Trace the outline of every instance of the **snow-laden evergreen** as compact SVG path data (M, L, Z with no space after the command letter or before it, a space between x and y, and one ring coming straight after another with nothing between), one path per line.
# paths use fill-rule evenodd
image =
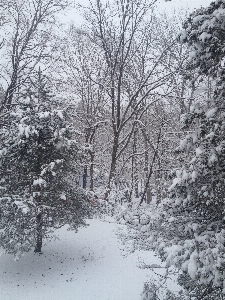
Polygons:
M225 27L224 17L225 13L225 1L216 1L211 4L209 8L198 10L192 14L184 25L185 30L181 35L181 41L189 44L191 53L188 68L194 68L202 77L206 74L214 79L216 86L213 99L207 103L193 105L189 113L183 116L182 120L184 127L189 130L189 134L182 140L178 149L182 163L181 167L174 172L174 178L168 192L168 196L157 208L157 212L154 217L149 213L146 219L145 212L139 208L135 213L137 215L125 215L126 221L139 230L135 238L139 246L146 249L155 249L166 262L168 266L174 265L180 270L179 283L184 286L190 299L223 299L225 292L225 203L225 86L225 75L223 63L224 57L225 37L224 33Z
M69 223L71 228L76 230L80 225L84 225L84 218L89 216L89 206L85 192L76 185L76 179L79 161L82 154L75 138L75 131L67 109L58 108L58 104L53 95L48 91L47 82L39 71L37 78L31 81L30 85L14 110L8 113L3 126L0 129L1 144L0 157L0 176L1 180L0 199L0 246L8 253L12 253L16 257L20 257L24 251L28 251L35 246L35 251L41 252L42 238L50 237L54 229Z

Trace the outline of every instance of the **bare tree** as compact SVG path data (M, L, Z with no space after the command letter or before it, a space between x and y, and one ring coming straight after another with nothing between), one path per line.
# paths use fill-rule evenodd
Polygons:
M108 106L106 102L106 96L103 89L105 67L100 58L97 54L100 49L95 45L90 43L85 31L77 28L72 24L58 40L56 51L53 58L52 70L55 75L60 68L60 74L56 80L59 93L63 93L65 98L65 103L75 103L76 108L75 110L76 118L74 121L75 126L80 132L80 142L82 145L85 153L83 161L83 175L82 181L83 188L88 188L88 179L90 179L90 190L93 191L94 187L94 167L99 164L99 159L102 155L102 141L99 136L108 123L109 115Z
M154 18L151 12L152 7L155 1L146 1L122 0L111 3L103 4L102 0L97 0L94 4L90 1L90 7L86 12L85 16L89 27L88 30L90 41L99 46L103 53L102 60L104 60L107 69L104 85L104 90L108 97L110 105L111 115L111 122L113 135L112 142L111 161L107 188L105 196L106 200L110 191L112 181L115 175L117 161L129 143L133 134L135 126L135 118L143 109L143 104L146 99L151 103L151 93L164 84L170 73L165 71L160 62L165 54L169 44L161 52L154 48L157 37L153 37L151 33L151 29L154 22ZM135 69L138 65L138 71Z
M52 27L55 22L55 14L67 6L67 1L51 0L34 0L30 1L14 0L6 1L2 0L1 7L8 21L10 28L6 26L5 29L8 33L6 48L6 61L8 62L5 68L5 74L2 72L1 76L7 81L7 87L4 101L1 105L10 107L12 104L14 94L17 92L19 87L25 82L32 71L34 70L38 63L44 63L44 59L50 55L50 44L48 44L50 39Z

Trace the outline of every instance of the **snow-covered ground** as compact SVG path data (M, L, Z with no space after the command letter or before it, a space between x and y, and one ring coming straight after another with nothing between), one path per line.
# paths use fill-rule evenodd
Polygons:
M112 220L105 222L95 219L87 221L91 225L80 229L78 233L71 231L67 231L65 227L57 231L59 239L52 241L43 247L43 254L26 253L19 261L14 261L12 256L3 254L0 258L0 299L3 300L111 300L140 300L144 282L148 281L151 277L157 277L154 273L148 269L140 269L138 266L142 260L151 264L160 264L159 259L154 256L152 252L142 252L138 251L128 255L123 255L127 253L116 234L118 227L123 227L122 225L118 225ZM170 287L176 284L170 283ZM162 272L164 269L157 269Z

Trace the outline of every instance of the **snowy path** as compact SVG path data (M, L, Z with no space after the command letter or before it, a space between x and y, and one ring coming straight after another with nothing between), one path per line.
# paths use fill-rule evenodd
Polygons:
M109 300L139 300L143 285L148 279L149 270L145 270L137 268L138 262L138 257L142 254L137 252L126 257L122 256L122 247L115 234L116 224L93 219L87 222L91 225L86 228L82 228L76 233L68 231L64 228L60 229L58 233L60 240L53 241L44 246L42 255L34 254L33 252L27 253L16 263L10 255L4 255L0 257L0 300ZM151 264L159 263L158 259L151 255L150 260Z

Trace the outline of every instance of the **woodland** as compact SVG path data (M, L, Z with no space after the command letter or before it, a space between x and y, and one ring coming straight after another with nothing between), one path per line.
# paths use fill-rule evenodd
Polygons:
M170 16L155 10L155 0L90 1L88 6L76 5L75 9L81 14L84 22L80 27L74 23L62 24L58 15L69 9L72 4L66 0L0 0L0 51L1 55L0 88L0 247L17 259L30 250L41 253L43 239L52 239L55 230L67 224L75 231L89 218L106 214L113 215L118 222L125 222L129 233L120 237L124 242L133 239L135 249L153 250L169 267L174 266L178 273L178 282L185 291L179 296L168 294L167 299L224 299L225 285L225 84L224 54L225 50L225 0L216 0L207 7L198 9L190 13L180 11ZM154 286L146 285L146 292L143 300L158 299Z

